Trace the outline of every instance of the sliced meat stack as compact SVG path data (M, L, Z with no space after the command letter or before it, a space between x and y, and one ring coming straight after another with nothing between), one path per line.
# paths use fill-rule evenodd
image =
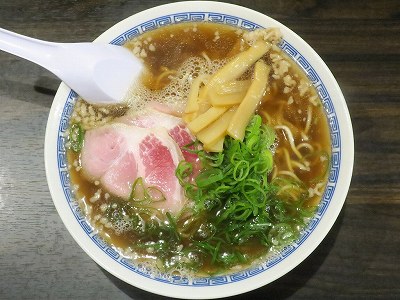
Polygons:
M176 168L180 161L184 159L194 162L197 156L186 151L181 151L180 147L188 144L194 139L179 118L163 113L155 111L149 111L148 113L138 116L126 116L121 118L114 123L90 130L86 132L84 144L81 154L81 163L83 172L87 179L93 181L98 180L108 192L125 199L129 198L134 181L140 177L144 180L144 185L156 187L163 192L166 201L154 202L154 206L173 213L180 212L185 202L184 192L175 175Z

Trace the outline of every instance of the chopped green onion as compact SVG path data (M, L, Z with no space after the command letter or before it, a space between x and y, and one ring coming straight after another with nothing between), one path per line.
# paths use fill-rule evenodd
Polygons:
M204 171L196 177L195 181L196 181L197 186L202 188L208 186L221 180L224 176L222 171L218 169L211 169Z
M77 123L73 123L75 124L72 124L69 130L69 134L68 139L70 145L70 149L71 149L75 152L80 152L83 146L85 130Z

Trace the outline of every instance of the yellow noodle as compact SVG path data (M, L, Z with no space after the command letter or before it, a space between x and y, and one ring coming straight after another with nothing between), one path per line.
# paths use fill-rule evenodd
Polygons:
M297 180L297 181L301 181L294 172L286 171L280 171L279 170L278 175L284 175L289 176Z
M301 133L300 132L302 138L304 141L308 141L309 139L309 138L302 130Z
M277 169L276 164L274 164L273 169L271 175L271 180L275 178L276 178L278 170L277 172Z
M297 161L291 160L291 164L297 167L302 170L306 171L310 171L310 167Z
M298 144L296 148L299 150L302 148L307 148L312 152L314 151L314 147L309 143L304 142L299 144Z
M310 128L312 119L312 107L313 106L309 105L307 111L307 119L305 129L305 133L307 134Z
M284 125L286 126L291 130L293 137L297 136L299 131L298 127L294 125L294 124L287 120L283 118L281 122L277 124L280 125Z
M285 158L287 166L289 170L289 171L294 172L291 162L290 156L288 150L285 148L283 148Z
M286 185L279 189L279 192L278 190L277 195L280 195L281 194L288 189L293 188L293 185L288 185L290 184Z
M163 79L168 76L172 74L174 74L177 72L174 70L169 70L168 68L164 67L163 66L164 71L157 77L156 82L156 87L159 88L160 88L160 84Z
M301 153L298 151L294 143L294 140L293 135L290 129L286 126L282 125L277 125L279 126L275 126L275 129L280 129L284 131L286 133L288 141L293 151L296 155L297 157L301 159L302 157Z
M208 55L203 51L201 54L203 58L204 57L208 64L211 64L212 62Z
M259 112L261 115L262 116L265 118L265 123L271 125L272 123L270 115L266 112L262 110L262 111Z
M286 193L284 194L289 196L295 201L299 200L299 199L298 195L294 194L291 192L290 192L290 189L296 189L296 187L292 185L287 185L283 187L277 192L277 195L283 194L281 193L284 192ZM298 190L302 191L300 190L302 189L298 188L297 189ZM289 191L285 191L288 190L289 190Z

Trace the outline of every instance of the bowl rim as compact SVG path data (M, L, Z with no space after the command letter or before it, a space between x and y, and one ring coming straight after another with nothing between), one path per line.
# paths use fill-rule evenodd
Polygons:
M94 42L119 44L124 42L124 38L128 39L133 33L128 30L141 25L147 30L145 26L153 26L149 21L157 19L161 22L165 16L174 16L187 13L214 13L221 16L226 16L227 20L231 17L249 21L249 27L253 24L265 27L276 26L280 28L287 43L284 50L291 56L300 54L299 58L304 57L300 64L304 71L309 66L317 72L308 76L316 75L318 80L324 83L326 90L318 90L320 94L325 93L330 97L332 108L325 108L330 127L336 126L339 131L339 135L335 137L331 134L331 139L338 139L339 155L336 159L337 169L333 190L329 191L331 198L322 215L309 234L302 243L287 256L269 268L242 280L229 282L229 289L223 288L227 283L211 285L174 285L133 272L111 258L114 253L105 253L101 247L101 241L96 241L90 238L85 230L90 230L72 213L70 204L65 195L64 184L68 184L68 173L59 172L61 165L66 161L62 155L62 139L59 134L59 129L69 125L64 111L70 112L76 94L63 83L59 87L50 111L46 129L44 157L47 181L54 204L64 224L79 246L99 265L113 275L134 286L153 293L169 297L199 299L204 298L217 298L236 295L264 286L282 276L294 268L308 257L326 236L337 218L345 201L350 184L354 160L354 140L351 120L344 97L334 77L327 66L315 51L301 38L287 27L275 20L265 15L245 7L227 3L208 1L187 1L167 4L154 7L135 14L119 22L100 35ZM329 114L327 109L333 109L333 113ZM341 188L335 189L336 185Z

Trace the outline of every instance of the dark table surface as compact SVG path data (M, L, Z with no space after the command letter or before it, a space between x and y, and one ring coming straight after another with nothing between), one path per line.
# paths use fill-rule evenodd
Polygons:
M352 119L355 138L355 161L353 178L345 205L337 221L330 232L314 253L287 275L264 287L232 299L319 299L323 298L388 299L400 299L400 49L400 0L348 0L344 1L288 0L231 1L264 13L283 23L300 35L319 53L336 77L346 99ZM43 155L45 128L48 114L59 80L42 68L0 51L0 295L0 299L127 299L158 299L162 298L129 286L102 269L81 249L66 230L53 205L46 182ZM164 1L93 0L79 1L12 0L0 2L0 27L41 39L62 42L90 41L117 22L139 11L168 2Z

